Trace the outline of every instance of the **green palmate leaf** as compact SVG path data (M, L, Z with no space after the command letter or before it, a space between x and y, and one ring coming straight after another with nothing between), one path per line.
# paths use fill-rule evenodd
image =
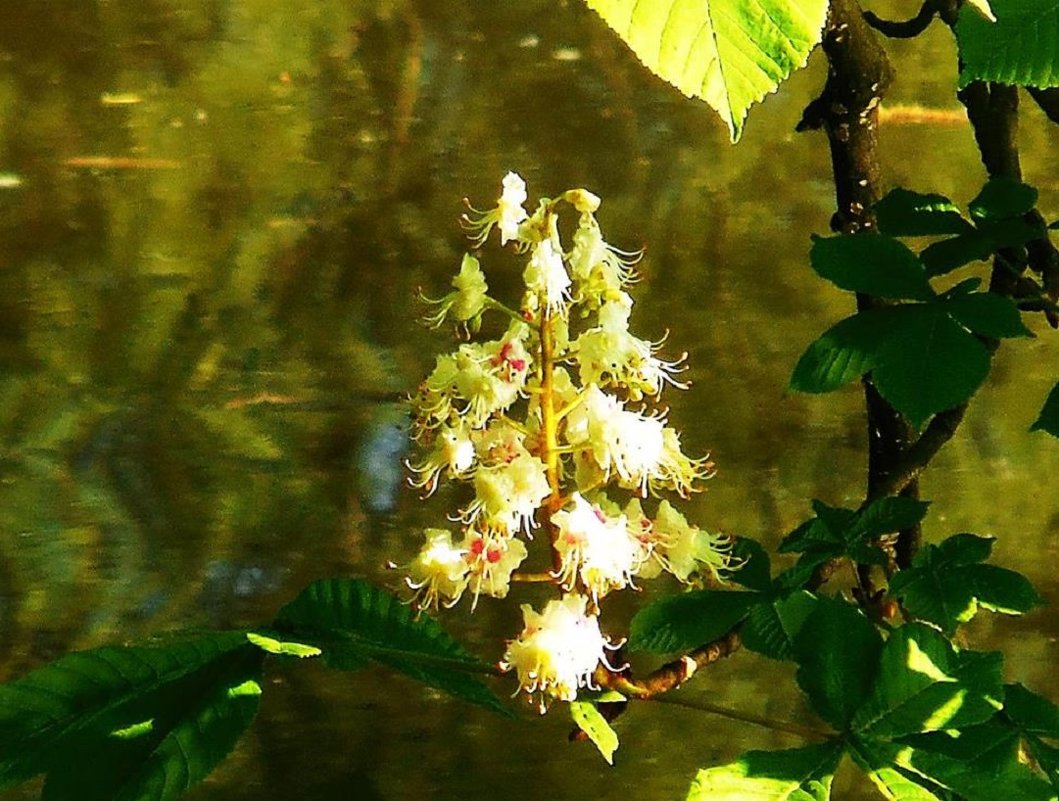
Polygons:
M794 642L794 657L799 666L796 676L799 685L809 698L815 711L824 719L840 730L845 729L868 694L877 673L879 654L883 646L882 639L875 627L856 607L837 599L821 598L802 626Z
M687 801L803 801L825 801L829 798L832 779L843 751L842 743L830 741L819 745L781 751L752 751L743 755L736 761L727 765L701 770L697 774L687 796Z
M1021 801L1056 801L1056 791L1024 765L1013 758L1000 766L974 759L962 760L941 753L905 747L893 751L893 761L907 771L923 777L931 782L959 795L968 801L995 801L999 799L1017 799Z
M970 9L963 9L955 26L962 67L959 80L961 88L972 81L988 81L1025 86L1046 87L1059 85L1059 0L993 0L992 7L997 20L992 23Z
M429 685L469 701L506 713L506 709L491 691L471 674L490 672L491 667L473 657L434 620L426 615L418 616L397 598L361 580L323 580L312 584L280 612L271 627L289 639L320 648L326 663L338 669L356 670L372 660L386 665Z
M922 194L897 187L874 206L879 231L886 236L925 236L958 234L973 230L971 225L964 219L958 207L947 198L936 194Z
M1020 217L1033 209L1038 197L1038 192L1035 188L1010 178L998 177L989 179L980 192L969 204L970 215L977 220L1001 220Z
M933 414L956 406L969 399L988 374L990 363L989 353L979 340L948 316L941 303L896 308L901 314L899 324L891 329L879 355L877 367L873 370L872 379L880 393L915 426L919 427Z
M888 743L880 743L856 738L852 740L849 752L854 761L865 773L886 799L893 801L941 801L938 796L916 781L916 776L907 774L893 764L894 748Z
M608 763L613 765L613 756L620 744L617 735L604 717L600 712L595 704L585 701L574 701L569 704L573 721L588 737Z
M944 307L947 313L962 325L974 333L995 339L1028 336L1033 334L1024 326L1018 307L1010 298L988 292L978 292L971 294L964 294L944 300Z
M854 729L873 737L895 737L973 725L987 720L1000 708L1003 691L1001 680L1002 657L997 653L958 652L946 638L935 630L920 624L910 624L895 630L883 648L876 679L870 695L853 720Z
M201 779L226 755L256 710L260 686L257 681L264 653L247 642L243 632L226 632L149 647L105 648L72 654L0 688L0 786L5 786L48 771L52 797L87 799L119 797L172 798ZM144 794L162 777L168 794ZM77 793L63 794L67 781L76 783Z
M664 653L688 649L710 642L726 634L746 617L753 606L766 600L760 592L739 592L711 590L684 593L665 597L649 604L637 612L630 625L629 647L634 650Z
M840 288L883 298L918 300L930 300L935 294L929 283L924 267L917 256L902 243L895 239L875 233L860 233L826 238L815 238L810 255L813 268L820 276L830 281Z
M1059 437L1059 383L1050 392L1038 418L1031 427L1031 431L1035 431L1039 430L1044 431L1054 436Z
M771 92L794 70L801 67L820 40L828 6L827 0L657 0L648 3L636 0L585 0L626 43L648 68L690 97L700 97L718 112L729 128L733 142L739 139L748 109Z
M792 389L803 392L816 393L830 392L872 370L878 362L880 350L892 325L899 317L899 308L884 308L864 311L843 320L827 331L808 348L799 360L792 375L790 385Z
M787 596L774 598L756 605L750 611L742 632L742 643L747 649L773 659L785 660L792 657L794 641L806 620L815 608L818 598L807 591L799 590Z
M891 581L890 593L901 600L905 609L917 618L935 623L946 633L951 635L959 625L972 619L980 606L995 611L1011 614L1022 614L1043 602L1025 577L1010 570L980 563L989 556L993 539L960 533L937 546L928 545L918 552L911 567L896 574Z

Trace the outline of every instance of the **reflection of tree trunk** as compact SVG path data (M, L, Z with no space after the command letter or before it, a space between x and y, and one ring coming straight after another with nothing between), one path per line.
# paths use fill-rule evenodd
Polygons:
M832 229L847 234L874 228L873 205L881 198L880 183L881 171L878 152L878 106L892 79L891 66L875 34L864 20L857 0L832 0L822 46L830 64L828 80L822 93L806 110L798 130L822 128L828 135L838 209L832 219ZM897 470L904 454L913 441L915 432L895 409L880 396L867 376L864 381L868 436L868 497L875 496ZM911 554L919 542L919 526L900 533L899 551ZM879 300L865 295L857 295L857 308L862 311L882 304ZM902 495L918 497L918 482L913 478L901 491ZM861 579L868 588L867 568L861 567Z

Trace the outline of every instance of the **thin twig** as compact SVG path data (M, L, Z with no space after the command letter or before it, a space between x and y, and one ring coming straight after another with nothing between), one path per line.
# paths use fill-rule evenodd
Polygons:
M913 38L923 33L933 20L936 15L937 11L931 0L926 0L915 17L902 21L886 20L879 17L872 11L863 11L863 17L870 26L889 38Z

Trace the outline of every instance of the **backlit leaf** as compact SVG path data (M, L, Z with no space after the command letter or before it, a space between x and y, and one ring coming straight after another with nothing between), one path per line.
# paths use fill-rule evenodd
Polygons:
M835 740L818 745L780 751L750 751L731 764L699 770L687 796L687 801L805 801L828 801L834 772L842 753L842 745Z

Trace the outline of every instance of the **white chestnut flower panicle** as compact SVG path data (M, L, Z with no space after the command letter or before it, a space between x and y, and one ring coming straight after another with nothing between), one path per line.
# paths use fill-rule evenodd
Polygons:
M520 687L545 710L550 699L573 701L599 668L614 672L605 657L610 645L600 626L600 604L611 594L667 573L683 584L723 581L734 568L729 539L691 524L663 495L687 497L713 475L712 461L686 455L665 408L658 405L663 389L688 387L676 379L686 355L668 361L659 354L663 342L639 338L629 329L635 302L627 291L637 278L633 267L643 254L622 251L605 242L597 217L601 199L586 189L570 189L553 199L541 198L530 215L525 181L514 172L505 175L496 208L468 213L463 220L476 248L483 248L496 228L500 242L522 258L522 291L513 306L491 296L479 253L465 255L449 293L429 303L427 323L452 322L468 339L441 357L410 400L413 439L421 453L408 461L412 485L428 496L445 483L463 484L465 503L445 515L461 527L457 534L441 528L426 528L423 545L407 566L407 584L419 610L454 606L468 593L472 611L483 597L502 599L547 582L562 599L548 601L541 612L523 604L524 631L509 643L500 666L516 673Z

